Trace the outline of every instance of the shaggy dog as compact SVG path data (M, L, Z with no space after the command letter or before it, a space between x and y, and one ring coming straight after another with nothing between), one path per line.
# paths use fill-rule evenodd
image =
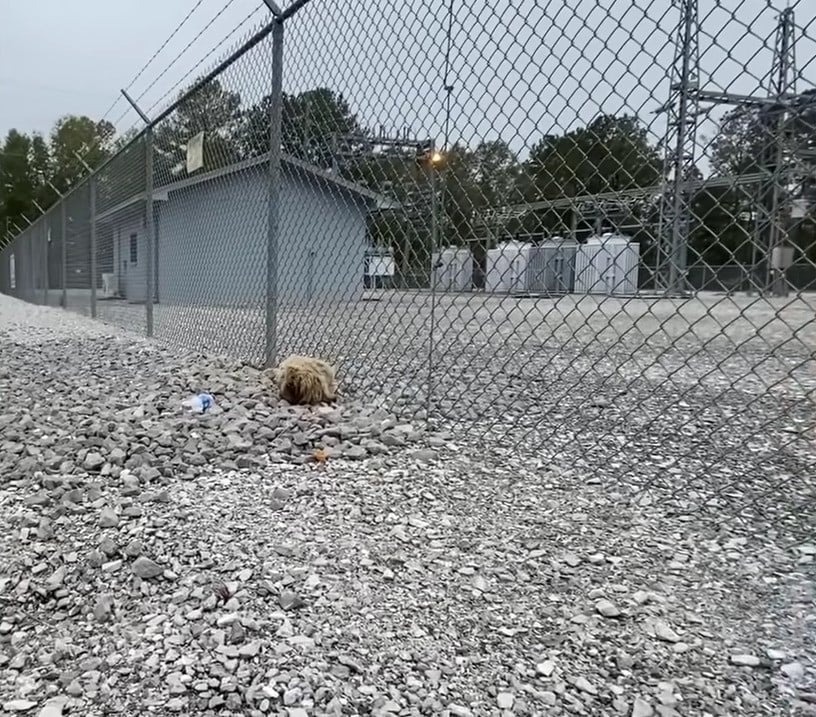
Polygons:
M292 355L287 358L272 372L277 384L280 397L291 404L305 404L310 405L336 401L337 387L334 368L326 362L320 359L311 357Z

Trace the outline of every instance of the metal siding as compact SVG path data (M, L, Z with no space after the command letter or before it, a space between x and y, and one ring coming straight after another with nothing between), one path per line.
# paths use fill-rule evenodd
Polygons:
M531 247L529 251L529 258L527 270L527 289L532 293L541 293L556 294L569 293L573 291L577 245L566 242L562 244L554 243Z
M49 224L51 241L48 245L48 269L49 303L58 305L60 296L51 294L57 290L61 290L62 278L62 245L63 239L61 231L61 219L59 210L50 213L48 220Z
M158 219L158 292L161 304L231 306L256 304L262 295L264 250L266 223L265 189L260 181L260 172L252 171L228 176L170 193L168 200L156 204Z
M28 301L32 300L33 294L31 286L31 246L30 248L31 234L29 230L15 240L15 260L16 290L15 295L19 298Z
M158 249L159 298L162 304L234 306L260 305L265 299L268 175L265 167L260 166L170 193L168 201L156 204L159 214ZM351 300L361 297L363 286L363 256L366 243L366 222L362 202L324 183L309 181L283 172L280 259L280 302L299 302L309 299L310 290L313 299Z
M638 290L638 276L640 260L640 246L637 242L632 242L625 247L619 258L621 268L619 285L616 289L617 294L629 295L636 294Z
M10 294L10 246L0 252L0 293L6 294Z
M469 249L446 248L440 252L434 253L433 269L435 285L437 290L447 292L456 292L469 291L472 285L473 265L472 255Z
M146 298L146 261L147 243L143 220L132 219L118 224L114 230L114 234L119 245L118 255L119 259L119 265L116 269L116 273L119 280L119 290L124 293L126 299L130 302L144 302ZM130 238L134 232L137 236L137 242L136 263L131 263Z
M576 264L576 293L627 295L634 294L637 290L637 276L639 265L639 244L631 243L617 236L611 237L593 238L579 248Z
M282 303L355 301L362 297L364 285L364 267L367 244L366 208L363 199L324 181L308 179L290 171L283 171L281 230L279 289Z
M486 289L490 292L515 294L527 292L527 281L529 254L531 248L529 244L510 241L502 244L493 249L488 250L487 255Z

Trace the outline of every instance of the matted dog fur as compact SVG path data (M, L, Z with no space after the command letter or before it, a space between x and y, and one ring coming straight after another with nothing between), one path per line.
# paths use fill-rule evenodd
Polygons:
M307 356L291 355L274 369L274 375L280 397L291 404L305 404L310 405L336 401L337 387L334 368L324 360Z

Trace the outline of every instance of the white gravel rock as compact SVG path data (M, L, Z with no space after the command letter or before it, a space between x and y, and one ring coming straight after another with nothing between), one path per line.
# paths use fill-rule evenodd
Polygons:
M805 669L801 662L793 662L782 665L779 670L788 678L795 683L802 681L805 675Z
M43 706L39 712L37 717L62 717L64 708L69 699L65 697L57 697L48 700Z
M612 602L606 599L596 601L595 608L598 613L604 617L611 618L619 617L622 614L619 608Z
M763 497L762 510L735 520L731 495L700 513L679 510L673 492L707 457L702 439L746 394L731 397L715 411L706 386L691 381L685 407L652 383L651 373L669 368L612 366L606 378L632 385L619 396L592 371L609 369L610 344L523 353L506 370L521 377L514 397L483 379L484 346L456 345L439 353L474 362L474 383L448 410L473 409L487 432L475 443L438 415L418 419L417 391L371 403L385 388L354 384L336 407L288 407L260 387L258 368L241 362L181 352L65 312L38 310L0 296L0 394L6 396L0 429L0 684L5 701L35 699L32 714L49 694L70 694L70 714L330 714L461 714L630 713L642 701L663 716L691 705L702 714L788 714L808 688L816 655L806 632L812 589L803 559L812 559L794 513L779 489ZM701 502L742 474L762 478L783 452L757 438L757 453L724 460L699 494L684 489L682 500ZM579 368L586 373L572 399L550 402L546 417L522 388L529 371L556 393ZM738 646L756 646L784 689L768 690L768 672L730 662ZM524 457L502 442L533 417L543 439ZM201 416L184 416L179 401L202 389L215 392L218 409ZM785 452L791 474L806 475L805 457ZM659 464L672 480L644 488ZM460 363L451 366L450 391L456 391ZM650 411L655 424L639 422L641 406ZM118 518L107 528L100 523L108 509ZM717 433L725 451L734 441Z

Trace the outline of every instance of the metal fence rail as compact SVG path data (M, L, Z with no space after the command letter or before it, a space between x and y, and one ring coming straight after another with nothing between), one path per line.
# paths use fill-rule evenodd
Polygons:
M816 8L777 11L749 1L655 0L645 9L622 0L545 5L530 0L494 4L488 14L473 0L405 4L355 0L350 4L296 2L195 83L50 210L12 238L0 254L0 290L27 301L62 306L177 344L269 364L292 352L319 354L337 363L347 391L505 450L574 458L576 464L641 492L653 486L668 489L685 509L730 500L743 512L779 490L813 491L802 483L813 468L816 301Z

